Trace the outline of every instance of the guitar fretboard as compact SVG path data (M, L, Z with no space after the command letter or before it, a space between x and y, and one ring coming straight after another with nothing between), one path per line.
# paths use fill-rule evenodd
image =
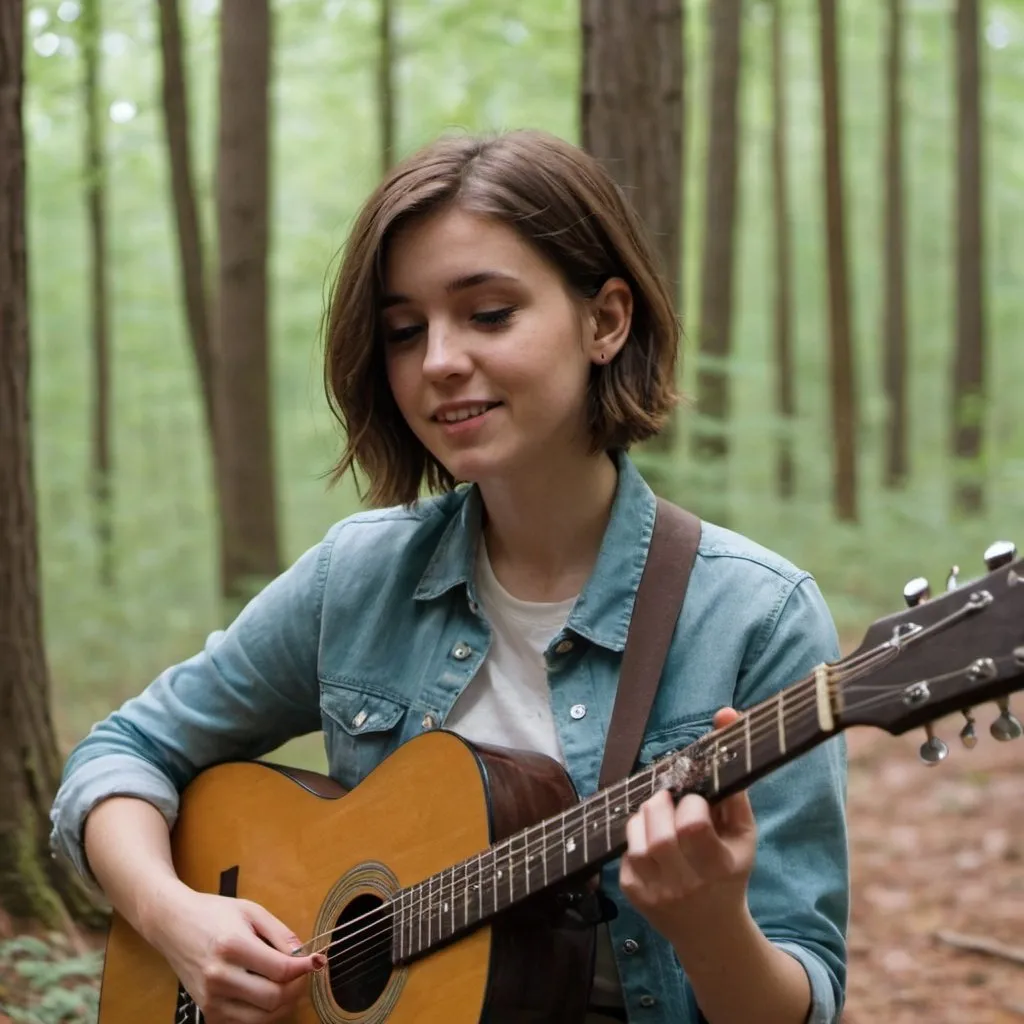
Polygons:
M472 929L507 908L552 885L589 872L625 851L625 828L629 817L657 791L669 788L677 797L686 792L698 792L713 802L743 788L767 772L829 737L832 731L821 728L821 678L813 675L749 710L732 725L704 737L634 775L582 801L562 813L512 835L476 855L395 894L391 902L393 928L391 957L395 963L406 962Z

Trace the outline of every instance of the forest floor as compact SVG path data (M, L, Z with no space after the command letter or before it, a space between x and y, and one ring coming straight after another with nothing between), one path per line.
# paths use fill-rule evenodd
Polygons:
M1000 745L988 735L988 723L996 712L990 705L977 709L979 745L967 752L955 737L964 720L951 718L938 723L935 731L949 743L950 755L939 767L927 768L916 758L923 731L897 738L865 728L850 731L849 816L853 881L848 998L844 1024L1024 1024L1024 741ZM941 936L997 941L1002 956L973 952L949 944Z
M894 738L872 730L851 731L849 811L853 875L853 907L850 934L850 965L846 1024L1024 1024L1024 742L999 745L987 735L988 708L979 713L979 746L970 752L950 742L950 756L939 768L927 769L915 755L922 736ZM0 919L0 1024L83 1024L94 1019L97 960L66 944L45 952L37 945L27 951L11 943L11 924ZM996 953L972 952L942 938L996 941ZM959 724L951 718L937 729L948 741L955 739Z

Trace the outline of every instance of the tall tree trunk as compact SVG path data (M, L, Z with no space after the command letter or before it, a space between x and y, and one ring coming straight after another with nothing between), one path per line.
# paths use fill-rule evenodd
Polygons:
M985 325L983 291L983 227L979 25L978 0L957 0L955 19L957 66L957 118L958 124L956 286L957 305L956 328L956 351L953 369L952 448L955 470L954 507L961 514L976 514L984 509L982 452L985 405Z
M908 475L908 423L906 370L907 352L905 299L905 263L904 250L902 82L903 46L903 0L889 0L889 22L887 68L887 129L884 176L885 180L885 239L884 262L885 288L883 331L884 359L884 387L887 403L886 452L884 482L889 489L901 486Z
M212 482L215 497L220 549L220 582L222 594L228 594L231 588L227 553L224 548L224 537L231 512L227 496L227 476L217 406L219 363L211 332L212 322L206 277L204 250L195 189L189 125L188 87L183 54L184 49L178 0L159 0L162 80L161 96L170 171L172 198L175 216L179 266L190 341L197 374L211 456Z
M65 921L68 912L81 919L95 920L96 913L84 888L64 862L51 859L48 850L48 810L59 780L61 764L50 714L48 673L43 642L30 413L30 366L25 208L25 177L22 108L23 80L23 0L6 0L0 6L0 728L0 908L18 918L38 920L55 927Z
M834 443L835 448L833 498L836 515L842 521L854 522L858 519L856 434L857 422L857 393L853 352L845 221L842 151L842 132L836 0L819 0L820 24L820 50L825 148L825 179L829 288L830 371Z
M268 192L270 17L268 0L224 0L221 13L217 200L219 251L219 289L216 319L217 349L220 361L217 402L227 515L221 517L225 573L225 597L233 601L247 598L263 582L280 571L271 416L267 314Z
M393 0L379 0L380 5L379 16L378 94L382 173L386 173L394 163L395 153L395 81L394 68L395 62L394 49L394 7Z
M99 92L101 19L100 10L101 0L94 0L82 9L81 33L83 46L85 126L85 177L90 246L90 289L93 366L92 463L92 490L101 582L108 587L113 586L115 573L112 522L111 392L111 381L106 224L106 183L102 102Z
M738 170L742 0L717 0L709 5L710 66L704 236L701 275L701 299L698 337L700 356L697 379L697 418L693 432L694 455L707 466L704 480L707 491L705 514L723 523L727 518L730 399L730 368Z
M651 234L665 276L680 306L681 298L684 205L685 69L683 0L649 0L637 5L615 0L581 0L582 53L580 123L583 147L600 161L625 190ZM671 448L675 432L673 419L655 444Z
M792 329L791 238L788 190L785 84L785 33L783 0L773 0L772 9L772 188L774 220L775 309L774 330L776 369L776 410L781 423L776 473L778 495L785 499L792 497L795 490L795 468L793 452L793 430L796 411Z
M182 33L178 0L159 0L162 79L162 105L171 177L172 196L176 220L179 267L182 279L188 327L202 395L204 414L212 446L215 435L215 413L214 406L216 367L210 332L211 320L206 290L203 248L194 184L189 126L187 80L184 68Z

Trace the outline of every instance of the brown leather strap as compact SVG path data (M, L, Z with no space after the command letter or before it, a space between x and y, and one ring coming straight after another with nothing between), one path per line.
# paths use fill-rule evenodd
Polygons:
M599 790L630 775L638 755L647 721L684 598L701 537L701 522L695 516L659 497L648 555L638 588L628 633L598 784Z

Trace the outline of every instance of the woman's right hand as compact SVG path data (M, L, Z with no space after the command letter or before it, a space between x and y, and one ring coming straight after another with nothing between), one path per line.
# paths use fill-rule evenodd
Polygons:
M209 1024L271 1024L285 1019L297 1007L299 998L308 987L308 974L327 965L324 954L297 957L290 953L302 944L289 928L261 906L251 901L201 893L182 885L168 898L160 899L160 910L149 919L148 940L163 955Z

